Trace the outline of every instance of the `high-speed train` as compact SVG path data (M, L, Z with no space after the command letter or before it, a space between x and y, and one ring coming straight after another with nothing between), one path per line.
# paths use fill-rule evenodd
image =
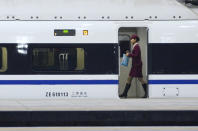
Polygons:
M148 82L148 98L161 98L194 97L198 97L198 14L175 0L82 0L61 0L57 1L53 0L0 0L0 99L81 99L104 98L119 99L119 95L123 90L131 65L124 67L120 65L124 51L131 48L129 41L130 36L133 34L139 35L142 54L144 79ZM140 97L144 96L144 92L141 86L135 78L128 94L129 97Z

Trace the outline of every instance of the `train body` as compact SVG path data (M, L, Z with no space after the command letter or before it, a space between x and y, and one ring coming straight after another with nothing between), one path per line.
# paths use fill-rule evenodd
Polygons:
M119 38L124 34L129 35L135 33L139 35L144 41L142 47L144 71L144 77L148 82L149 98L190 97L198 97L198 63L197 59L198 53L198 15L177 2L172 0L156 0L149 3L144 0L131 0L99 1L92 2L91 0L79 1L55 1L51 0L35 1L27 1L19 0L17 4L13 1L1 1L0 26L0 99L69 99L73 98L77 99L102 98L119 99L119 90L123 86L118 86L124 83L120 75L123 70L120 64L122 57L121 46L120 42L127 41ZM129 76L126 72L123 76ZM144 2L148 3L145 7Z

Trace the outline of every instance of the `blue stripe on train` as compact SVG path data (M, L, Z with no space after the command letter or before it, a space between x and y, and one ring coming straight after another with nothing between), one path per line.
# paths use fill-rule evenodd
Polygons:
M65 85L69 84L70 85L83 84L87 85L85 84L117 84L119 83L118 80L0 80L0 85Z
M198 80L149 80L149 84L198 84Z

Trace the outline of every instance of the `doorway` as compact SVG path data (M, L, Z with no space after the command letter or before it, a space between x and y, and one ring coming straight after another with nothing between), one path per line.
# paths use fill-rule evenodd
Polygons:
M132 51L132 47L130 43L130 39L131 35L136 34L139 36L140 40L138 43L139 43L141 51L142 65L143 63L142 69L143 79L147 82L148 75L147 70L147 54L148 36L148 28L146 27L121 27L118 32L118 36L120 51L120 67L119 84L119 88L118 93L121 94L123 93L126 83L132 64L132 60L130 57L128 66L123 66L122 67L121 62L123 58L123 54L124 54L126 50L128 50ZM145 93L143 88L140 82L137 78L133 78L130 89L129 90L127 96L127 98L141 98L143 97Z

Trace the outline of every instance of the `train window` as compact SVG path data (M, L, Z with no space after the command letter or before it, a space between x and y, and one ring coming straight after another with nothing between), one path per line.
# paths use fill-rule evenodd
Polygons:
M92 44L88 43L88 44L76 43L68 44L70 43L65 44L61 43L60 45L59 43L53 44L54 43L49 44L45 43L46 44L32 43L28 44L25 54L18 50L18 43L11 43L9 44L2 44L0 48L0 73L3 74L118 74L118 44L108 44L110 43L104 44L105 43L100 44L96 43ZM6 58L9 56L9 59Z
M149 44L149 74L197 74L198 72L198 62L196 59L198 56L198 44L182 44L176 43L178 44Z
M84 70L85 66L84 58L85 52L83 48L33 48L32 60L33 62L33 69L37 71L75 71Z
M5 72L7 69L7 49L4 47L0 47L0 72Z

